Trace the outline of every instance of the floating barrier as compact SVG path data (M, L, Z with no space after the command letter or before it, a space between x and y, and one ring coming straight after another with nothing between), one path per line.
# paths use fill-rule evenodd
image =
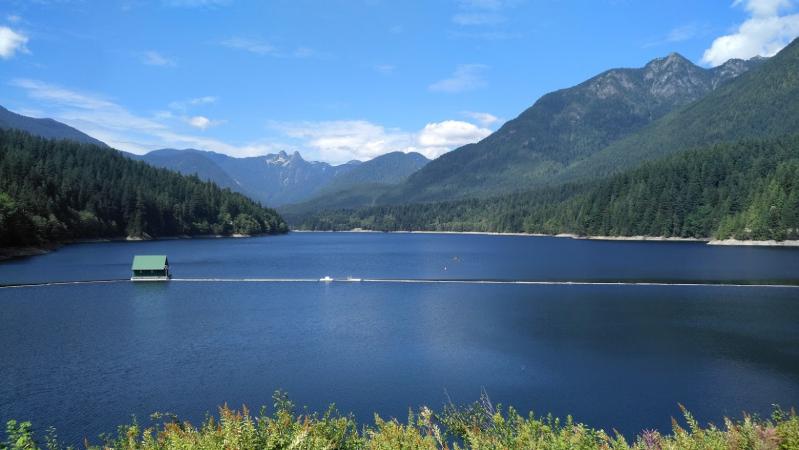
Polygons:
M359 284L364 283L428 284L496 285L567 286L650 286L673 287L722 287L751 288L799 288L799 281L795 284L780 282L770 283L762 282L744 283L746 282L724 281L713 282L705 281L610 281L562 280L489 280L467 279L404 279L382 278L355 278L351 277L338 279L326 277L322 279L316 278L172 278L170 282L187 283L319 283L327 285L333 283ZM129 278L119 279L63 281L10 284L0 285L0 289L74 285L109 284L131 282Z

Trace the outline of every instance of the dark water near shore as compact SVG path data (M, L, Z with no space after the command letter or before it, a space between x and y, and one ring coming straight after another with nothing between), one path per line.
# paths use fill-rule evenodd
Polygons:
M409 407L476 400L483 387L494 401L541 413L570 414L591 425L632 434L644 428L668 429L682 402L704 422L746 411L769 414L772 404L799 406L799 289L770 287L491 285L332 283L189 283L123 284L52 286L0 290L0 419L32 420L37 427L56 426L60 436L71 443L111 430L135 414L144 421L153 411L169 411L197 422L220 404L259 406L269 404L274 389L285 389L298 404L321 410L331 402L369 422L373 412L405 419ZM168 254L176 277L293 278L345 277L431 279L719 281L799 281L799 251L790 249L713 247L692 243L595 242L566 239L462 235L352 234L339 233L239 239L72 245L48 255L0 264L0 284L126 278L133 254Z

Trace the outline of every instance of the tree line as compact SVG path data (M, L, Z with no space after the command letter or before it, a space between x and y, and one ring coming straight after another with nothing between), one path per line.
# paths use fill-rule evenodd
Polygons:
M341 230L360 228L387 231L413 230L511 232L616 236L632 236L636 235L705 238L770 239L799 239L799 135L764 140L746 140L685 151L599 181L569 184L490 198L435 203L380 206L360 209L324 211L301 218L297 224L302 228L320 230Z
M194 176L185 176L126 158L116 150L71 141L42 139L21 131L0 129L0 247L33 246L79 239L217 234L224 235L243 234L280 233L287 231L285 222L274 210L266 208L242 195L201 180Z

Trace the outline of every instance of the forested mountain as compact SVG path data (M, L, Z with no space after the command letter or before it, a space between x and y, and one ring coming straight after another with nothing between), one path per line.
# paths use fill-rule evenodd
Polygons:
M327 193L349 189L360 185L375 184L396 184L404 180L430 162L425 156L415 152L406 153L397 151L384 154L362 163L345 173L338 175L327 185L322 190Z
M301 228L342 230L358 228L389 231L404 230L477 231L595 235L706 237L750 239L799 239L799 135L767 140L749 140L686 151L600 181L564 185L493 198L330 211L308 218L301 224Z
M694 103L671 113L639 132L613 143L601 151L581 161L560 175L560 180L579 180L591 176L610 174L638 164L643 161L650 160L694 146L731 141L749 137L756 138L782 135L797 132L799 128L799 38L773 57L763 62L761 66L746 73Z
M692 103L762 62L761 57L749 61L733 60L711 70L699 67L674 52L667 57L653 60L643 68L609 70L576 86L546 94L531 107L479 143L470 144L445 154L413 175L395 191L380 200L385 203L442 200L508 192L545 185L555 181L562 172L618 140L638 131L674 110Z
M297 151L290 155L283 151L278 153L255 157L237 158L213 152L191 149L180 150L170 149L154 150L142 156L131 156L156 166L170 169L186 174L196 174L202 179L214 182L267 204L276 206L304 201L316 194L338 176L348 172L361 163L357 161L335 166L323 162L305 161Z
M242 191L239 185L208 155L210 152L192 149L179 150L171 149L160 149L143 155L125 154L131 158L144 161L153 166L165 168L187 175L197 175L201 180L213 182L221 187L230 189L238 192ZM218 153L218 157L226 157Z
M93 144L106 147L106 144L78 130L60 122L47 118L34 118L14 113L5 108L0 105L0 129L17 129L25 131L33 135L49 139L62 139L85 143Z
M33 246L85 238L107 238L131 236L160 236L243 233L248 234L286 232L286 225L275 211L265 208L240 194L221 189L214 184L128 159L115 150L95 145L59 140L48 140L15 130L0 130L0 247Z
M419 153L392 152L377 157L361 164L351 170L336 177L316 195L309 200L297 204L285 205L280 208L281 213L288 217L326 209L351 208L374 205L378 198L389 191L395 185L403 181L431 161Z
M417 153L394 152L379 156L367 162L353 161L339 165L304 160L298 151L288 155L285 151L258 157L236 158L213 152L191 149L179 150L162 148L143 155L128 155L132 158L141 160L155 166L171 169L187 175L195 174L204 180L212 181L219 185L241 193L268 204L278 206L309 201L326 203L323 199L315 200L316 197L329 197L333 193L353 190L373 196L372 184L388 185L399 183L429 162L425 157ZM351 206L370 205L369 201Z

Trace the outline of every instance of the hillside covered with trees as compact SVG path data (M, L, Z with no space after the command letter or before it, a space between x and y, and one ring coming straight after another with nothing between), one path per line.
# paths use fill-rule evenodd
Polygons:
M285 232L287 228L281 217L273 210L265 208L240 194L221 189L214 184L128 159L117 151L100 146L63 140L46 140L21 131L0 130L0 247L37 246L80 239L217 234L252 234Z
M301 228L342 230L359 228L388 231L411 230L510 232L593 235L692 237L701 238L778 239L799 239L799 135L765 140L748 140L685 151L598 182L568 185L487 199L476 199L450 202L376 207L357 210L340 210L319 213L300 222Z

